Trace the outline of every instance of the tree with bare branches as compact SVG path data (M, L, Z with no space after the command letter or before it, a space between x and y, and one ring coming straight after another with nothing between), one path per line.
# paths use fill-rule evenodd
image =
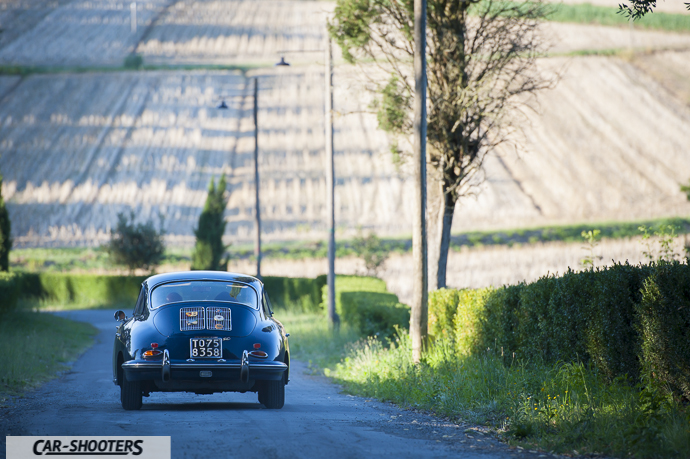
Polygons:
M428 106L427 157L429 180L429 281L431 289L445 287L447 259L455 207L459 198L471 193L481 181L482 164L487 153L509 139L509 135L516 126L514 113L525 105L527 99L538 91L553 85L553 80L536 70L536 59L546 50L538 32L539 23L549 11L542 0L519 2L500 0L428 0L427 26L428 84ZM378 96L374 104L380 128L393 134L392 151L395 157L403 158L410 149L407 143L412 132L412 110L414 83L411 65L414 49L412 0L338 0L329 32L340 46L347 61L357 63Z

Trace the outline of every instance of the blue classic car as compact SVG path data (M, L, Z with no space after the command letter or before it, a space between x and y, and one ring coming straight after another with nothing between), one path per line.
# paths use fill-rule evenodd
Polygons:
M230 391L258 393L258 401L270 409L283 408L290 364L287 334L279 321L273 318L270 302L261 281L251 276L213 271L191 271L156 275L144 280L132 316L128 318L123 311L116 311L115 318L119 322L113 348L113 381L120 386L122 407L126 410L136 410L142 407L142 397L154 392L192 392L198 394L207 394Z

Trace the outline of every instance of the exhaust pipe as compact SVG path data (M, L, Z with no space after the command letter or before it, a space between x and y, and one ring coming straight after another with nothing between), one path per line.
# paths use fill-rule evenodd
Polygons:
M247 383L249 379L249 368L248 353L245 349L243 352L241 363L241 369L240 378L243 383Z
M169 353L167 349L166 348L163 352L162 371L162 379L166 382L170 380L170 360Z

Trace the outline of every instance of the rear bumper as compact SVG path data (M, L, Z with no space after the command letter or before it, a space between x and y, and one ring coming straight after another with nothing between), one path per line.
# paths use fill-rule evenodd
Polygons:
M224 362L214 361L196 361L192 362L182 361L169 361L169 380L174 381L240 381L242 365L241 361ZM163 362L159 361L154 362L138 360L133 360L121 364L128 381L163 381ZM285 363L273 361L265 362L249 362L247 366L249 371L249 380L280 380L288 367Z

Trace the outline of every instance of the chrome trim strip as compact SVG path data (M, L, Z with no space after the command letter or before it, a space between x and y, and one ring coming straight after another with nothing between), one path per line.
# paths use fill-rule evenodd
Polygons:
M234 363L219 363L209 364L209 362L202 362L200 363L176 363L170 364L170 369L202 369L206 368L211 369L240 369L242 364ZM253 363L249 362L249 367L253 369L262 370L287 370L287 365L281 362L277 362L273 364L267 362L265 363ZM160 363L137 362L127 362L122 364L122 368L133 369L160 369L161 367Z

